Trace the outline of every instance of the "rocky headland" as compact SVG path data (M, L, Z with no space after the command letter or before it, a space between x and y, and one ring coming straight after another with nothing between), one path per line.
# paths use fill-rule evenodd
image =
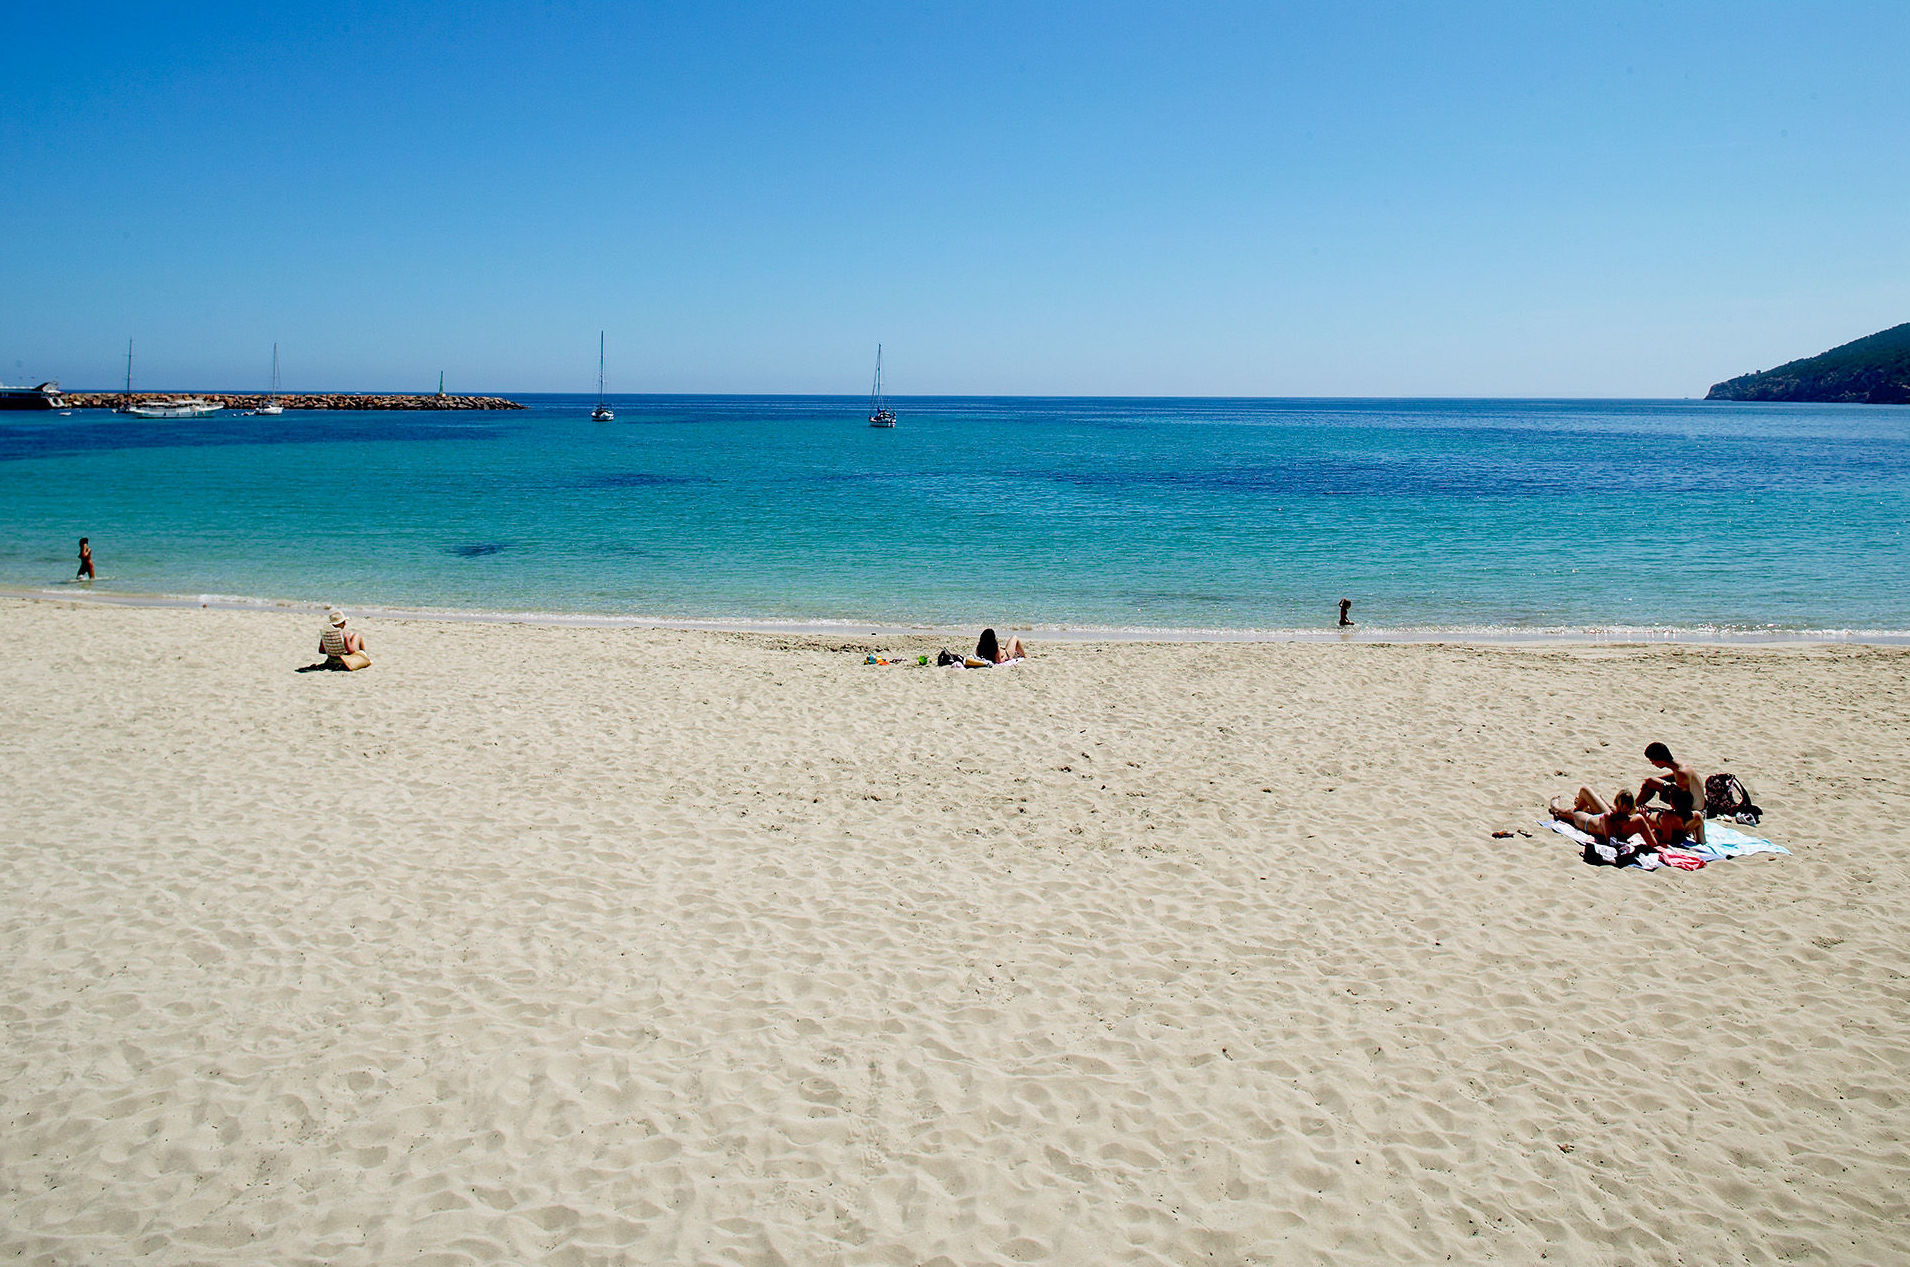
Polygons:
M1791 362L1770 370L1748 374L1711 386L1707 400L1893 404L1910 404L1910 323L1906 323L1831 349L1816 356Z
M390 394L310 393L277 395L276 399L285 409L351 411L388 410L513 410L526 408L522 404L502 397L423 394ZM256 409L272 398L264 394L149 392L135 392L133 401L175 402L184 399L205 400L234 410ZM127 398L123 392L62 392L66 408L115 408Z

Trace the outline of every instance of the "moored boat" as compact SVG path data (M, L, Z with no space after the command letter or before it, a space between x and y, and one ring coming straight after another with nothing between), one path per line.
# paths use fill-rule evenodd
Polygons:
M124 394L114 412L150 419L169 419L202 417L219 411L224 407L223 403L190 396L157 396L135 401L131 390L133 374L133 340L129 338L128 345Z
M882 347L878 344L875 372L871 398L871 414L868 425L876 428L893 429L896 425L896 414L886 407L883 396L882 381Z
M279 398L280 387L278 346L275 342L273 350L271 393L266 400L249 412L260 415L279 415L285 412Z
M597 404L590 416L595 421L604 422L614 420L614 411L606 404L604 396L604 332L600 330L599 394Z
M125 406L123 412L139 417L158 419L189 418L203 417L220 411L224 407L222 403L195 397L169 397L147 399Z
M0 386L0 410L47 410L64 409L67 404L56 381L47 381L34 387L18 386Z

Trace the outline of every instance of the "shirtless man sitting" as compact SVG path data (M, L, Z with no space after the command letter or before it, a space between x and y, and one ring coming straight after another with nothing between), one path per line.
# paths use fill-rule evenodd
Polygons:
M1662 798L1667 805L1671 804L1670 792L1674 788L1682 788L1691 795L1693 803L1701 813L1705 800L1704 780L1693 768L1676 761L1668 747L1663 742L1651 742L1644 751L1646 759L1666 774L1646 779L1635 798L1639 806L1645 806L1655 798Z

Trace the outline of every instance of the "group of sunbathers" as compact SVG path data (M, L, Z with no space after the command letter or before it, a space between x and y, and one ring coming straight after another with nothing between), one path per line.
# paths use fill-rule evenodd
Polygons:
M1551 816L1611 845L1623 863L1642 852L1704 841L1704 779L1691 767L1677 762L1666 745L1655 741L1645 748L1645 758L1662 773L1645 780L1636 794L1627 789L1617 792L1609 805L1589 787L1581 787L1572 807L1563 807L1555 797L1550 806ZM1642 841L1642 847L1632 843L1634 837ZM1652 807L1653 800L1663 801L1660 806Z

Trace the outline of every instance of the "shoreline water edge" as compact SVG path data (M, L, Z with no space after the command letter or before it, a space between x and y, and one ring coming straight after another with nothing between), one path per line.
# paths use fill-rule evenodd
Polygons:
M997 621L1000 629L1058 642L1207 643L1286 643L1515 645L1862 646L1910 646L1910 630L1812 628L1737 628L1631 625L1534 627L1370 626L1303 628L1224 628L1072 625ZM847 618L773 620L740 618L692 618L595 612L439 608L359 602L349 605L355 617L387 620L804 636L971 637L977 628L936 622L907 623ZM0 588L0 600L88 605L318 615L336 604L324 601L217 594L98 593L81 590Z

